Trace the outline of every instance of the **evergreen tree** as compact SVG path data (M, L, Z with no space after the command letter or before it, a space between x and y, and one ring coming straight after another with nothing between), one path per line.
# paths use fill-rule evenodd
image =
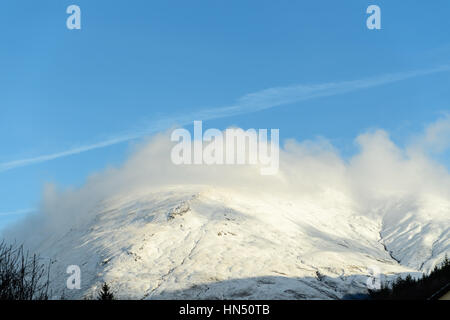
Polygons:
M98 300L115 300L114 294L112 293L110 288L106 282L104 282L101 288L101 290L98 296Z

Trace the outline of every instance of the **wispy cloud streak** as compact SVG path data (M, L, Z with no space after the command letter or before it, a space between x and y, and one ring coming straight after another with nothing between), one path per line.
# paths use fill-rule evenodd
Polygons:
M76 147L60 152L7 162L0 163L0 173L11 169L44 162L85 152L133 140L168 128L174 125L185 125L190 123L194 120L208 120L221 118L256 112L284 105L316 98L343 94L384 85L417 77L435 74L441 72L446 72L450 71L450 64L438 67L407 72L393 73L375 77L349 81L334 82L312 85L296 85L284 87L276 87L267 89L257 92L248 94L238 99L234 105L224 107L207 109L194 112L186 116L175 116L160 120L153 123L149 123L150 130L142 130L121 135L98 142Z
M22 209L20 210L13 211L7 212L0 212L0 216L13 216L25 214L31 213L32 212L36 210L32 209Z

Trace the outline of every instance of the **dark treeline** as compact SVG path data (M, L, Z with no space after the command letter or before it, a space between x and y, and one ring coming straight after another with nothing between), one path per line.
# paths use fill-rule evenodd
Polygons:
M385 284L380 290L369 290L370 298L376 300L424 300L432 298L436 293L445 288L448 290L450 289L450 261L447 256L442 263L434 268L434 269L429 275L425 275L419 279L414 279L409 275L404 279L400 277L390 286Z

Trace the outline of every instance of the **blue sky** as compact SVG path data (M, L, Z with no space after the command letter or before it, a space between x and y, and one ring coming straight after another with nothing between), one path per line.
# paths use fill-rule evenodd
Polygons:
M386 129L399 144L450 109L450 72L444 68L450 64L450 3L446 0L401 2L397 1L267 1L263 0L197 1L46 1L17 0L3 3L0 13L0 168L24 159L33 159L99 143L161 128L158 121L175 124L171 119L187 118L208 110L216 116L205 122L204 126L222 129L232 125L248 128L280 128L280 138L310 139L319 135L327 137L346 155L354 152L353 140L357 134L374 127ZM120 165L128 155L135 139L47 161L12 167L0 172L0 228L16 220L38 205L43 185L52 182L64 187L81 185L89 175L106 167ZM222 117L221 108L238 105L240 97L270 88L319 85L357 80L369 81L395 74L402 79L335 94L324 94L312 99L294 100L281 106L257 111L245 109L238 115ZM82 30L66 29L66 8L73 3L81 7L82 14ZM368 30L366 9L371 3L380 6L382 15L382 30ZM418 70L418 76L404 76Z

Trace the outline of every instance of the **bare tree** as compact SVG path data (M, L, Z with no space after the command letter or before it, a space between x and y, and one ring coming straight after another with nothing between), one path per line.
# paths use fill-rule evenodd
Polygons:
M41 259L35 254L31 255L25 251L22 245L19 246L14 244L9 245L4 242L0 242L0 300L47 300L49 296L49 275L50 269L49 265L43 264Z

